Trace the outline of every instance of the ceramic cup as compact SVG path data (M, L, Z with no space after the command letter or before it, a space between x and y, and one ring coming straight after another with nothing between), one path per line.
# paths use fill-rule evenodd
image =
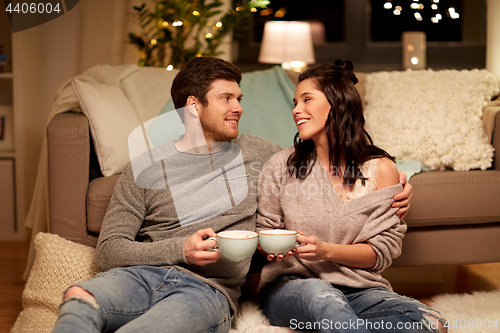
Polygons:
M244 230L229 230L217 233L217 237L209 237L217 242L217 246L214 248L206 250L219 252L227 259L234 261L238 261L251 258L256 250L258 242L258 235L256 232Z
M293 249L294 247L298 245L297 240L297 232L290 230L263 230L259 232L259 243L262 248L266 253L271 254L277 255L281 254L285 255L288 251Z

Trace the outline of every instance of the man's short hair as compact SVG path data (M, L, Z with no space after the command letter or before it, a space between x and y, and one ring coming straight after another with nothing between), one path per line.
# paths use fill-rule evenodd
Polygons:
M171 96L176 109L184 107L189 96L194 96L205 106L209 105L206 96L213 81L221 79L235 82L239 85L241 81L241 70L236 66L231 63L219 58L211 57L195 57L186 63L185 67L176 75L171 87Z

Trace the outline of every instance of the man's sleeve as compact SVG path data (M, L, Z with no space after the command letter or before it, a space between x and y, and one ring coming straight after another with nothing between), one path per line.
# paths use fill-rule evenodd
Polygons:
M146 214L145 190L135 183L132 170L129 165L121 175L116 185L102 225L96 251L97 263L101 270L106 270L117 267L123 267L141 265L161 266L187 263L184 253L184 245L187 237L176 237L154 242L137 242L136 238Z

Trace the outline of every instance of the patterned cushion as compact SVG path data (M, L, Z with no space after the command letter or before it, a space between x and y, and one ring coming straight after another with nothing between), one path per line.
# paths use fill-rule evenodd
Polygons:
M58 307L62 300L63 292L72 284L78 281L86 280L95 275L98 270L95 260L95 249L91 247L69 241L57 235L46 233L38 233L34 240L36 254L33 266L28 279L22 296L23 310L18 317L11 332L36 333L51 332L57 318Z

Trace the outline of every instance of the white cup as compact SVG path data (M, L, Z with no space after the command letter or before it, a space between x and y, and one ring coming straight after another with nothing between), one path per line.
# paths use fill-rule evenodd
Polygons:
M219 252L226 258L233 261L238 261L251 258L257 248L258 240L258 235L256 232L244 230L228 230L217 233L217 237L210 237L208 238L217 241L217 246L206 250L211 251L215 251Z
M259 243L261 247L266 253L271 254L277 255L281 254L285 255L291 250L298 245L297 240L297 231L277 229L275 230L263 230L259 232Z

